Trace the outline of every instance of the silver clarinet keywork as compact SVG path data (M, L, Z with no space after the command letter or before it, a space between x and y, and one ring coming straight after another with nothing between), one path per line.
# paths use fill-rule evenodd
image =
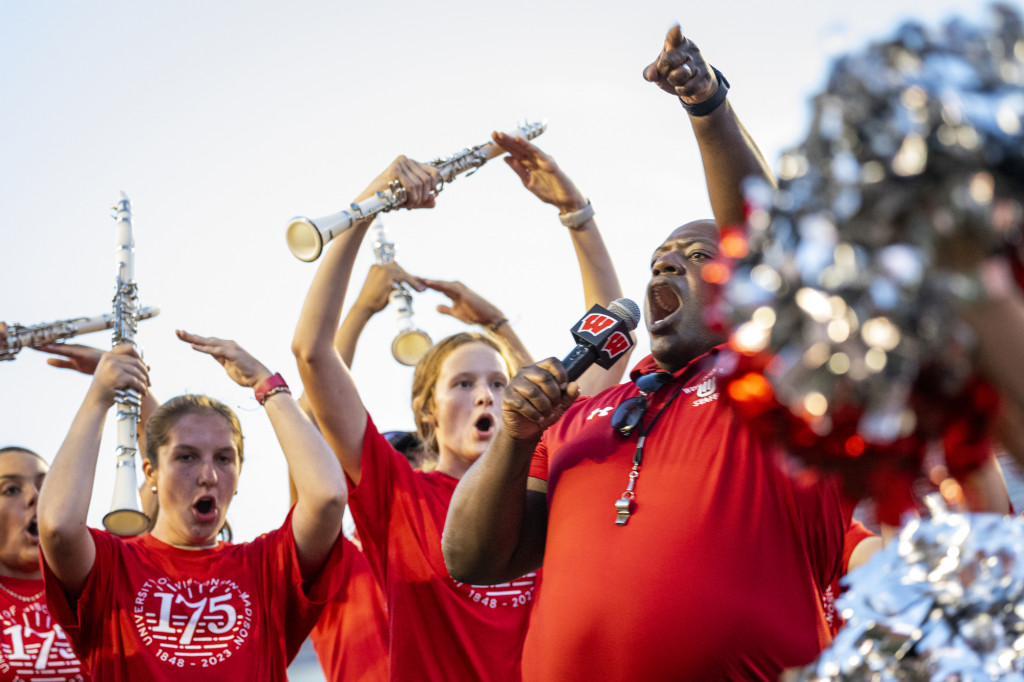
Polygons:
M149 519L142 511L137 485L135 456L138 448L137 429L141 406L141 395L131 388L116 391L117 438L115 483L111 509L103 518L104 527L113 534L125 536L142 534L149 527ZM136 346L135 337L139 311L137 289L134 274L134 240L130 200L122 191L114 213L117 232L117 270L116 291L113 301L113 332L112 345L130 344Z
M395 308L398 320L398 332L394 338L391 347L393 356L401 365L414 366L433 344L428 334L416 327L412 321L412 297L408 288L403 283L395 283L388 302ZM376 264L383 265L394 261L395 244L388 240L379 216L372 225L374 232L374 241L373 245Z
M295 217L289 224L286 231L286 238L289 249L300 260L311 262L319 258L325 245L359 220L400 207L406 200L406 189L397 181L392 181L389 188L360 203L352 203L348 209L321 218L311 219L304 217ZM429 163L438 169L442 179L435 191L440 192L445 184L451 182L460 174L477 169L489 160L503 154L504 150L495 143L489 141L460 151L446 157L435 159ZM546 130L546 121L523 124L515 130L507 132L509 136L534 139Z
M11 360L24 348L35 348L63 341L76 336L112 328L115 322L113 313L88 317L80 317L29 326L25 326L15 323L9 326L6 347L0 348L0 361ZM138 310L137 319L141 321L159 315L159 307L144 307Z

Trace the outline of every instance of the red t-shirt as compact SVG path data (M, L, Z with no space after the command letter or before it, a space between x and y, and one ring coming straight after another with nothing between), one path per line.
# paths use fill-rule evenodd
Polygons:
M75 655L64 631L50 616L43 593L44 585L42 579L22 580L5 577L0 580L4 589L0 589L0 682L79 682L92 679ZM28 603L7 593L7 589L26 597L37 597Z
M359 485L350 490L349 501L365 554L384 589L389 617L391 679L446 682L466 680L498 681L519 680L522 645L533 596L535 573L502 585L482 587L458 583L449 576L441 553L441 536L451 497L458 480L443 473L414 471L403 456L394 450L367 416Z
M96 546L96 559L77 603L70 603L44 560L47 601L55 618L64 628L77 654L97 679L106 682L169 681L286 680L286 669L315 623L328 594L323 577L345 559L342 543L337 543L320 576L304 591L289 514L282 528L240 545L222 542L208 550L181 550L147 535L125 540L102 530L90 529Z
M387 618L382 590L361 551L347 539L343 539L345 555L351 559L344 566L331 571L325 577L329 582L327 590L335 595L324 608L319 620L310 635L318 659L327 679L337 681L382 682L388 679Z
M836 608L835 601L843 591L840 581L847 573L847 568L853 552L861 541L876 536L860 522L852 518L844 539L843 553L841 560L841 572L827 589L823 597L823 605L825 609L826 619L833 638L844 623Z
M674 381L653 394L643 423L647 426L681 384L682 390L647 435L632 516L625 526L616 525L615 503L626 489L639 433L623 438L608 423L615 407L639 393L634 384L624 384L575 402L557 423L545 431L531 466L531 475L548 481L548 519L543 582L538 592L524 650L523 673L525 680L660 680L777 679L781 669L810 662L830 640L821 597L840 569L844 535L852 510L832 482L789 476L772 446L759 441L732 409L722 387L720 361L726 358L715 349L676 373ZM657 369L650 356L635 368L634 375Z
M844 540L843 552L841 562L841 572L840 577L844 576L847 571L847 567L854 551L859 544L864 540L875 536L876 535L859 521L851 518Z

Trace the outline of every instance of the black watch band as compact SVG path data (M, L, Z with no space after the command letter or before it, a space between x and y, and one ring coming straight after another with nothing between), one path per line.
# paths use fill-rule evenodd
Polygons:
M717 79L718 86L714 94L708 99L702 102L695 104L687 104L680 98L680 102L690 116L699 117L707 116L718 108L725 100L730 86L728 81L724 75L716 68L712 66L711 68Z

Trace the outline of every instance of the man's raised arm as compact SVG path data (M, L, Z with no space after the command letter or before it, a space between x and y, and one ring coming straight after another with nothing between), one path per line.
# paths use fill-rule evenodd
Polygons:
M775 185L774 176L757 146L738 118L727 97L728 83L705 59L696 44L683 35L678 24L670 28L658 58L644 69L643 77L679 99L687 112L700 150L711 204L715 219L719 227L741 223L744 219L743 180L753 176Z

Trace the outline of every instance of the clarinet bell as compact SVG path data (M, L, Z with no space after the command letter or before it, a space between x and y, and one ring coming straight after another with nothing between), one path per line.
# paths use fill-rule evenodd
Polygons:
M401 332L392 340L392 354L399 363L408 366L415 366L419 360L423 357L433 344L431 338L423 331L415 328L407 331Z
M105 529L114 535L123 536L135 536L145 533L149 526L149 518L138 509L123 508L109 511L102 520Z
M291 252L299 259L305 262L315 261L322 253L324 242L321 232L313 220L303 217L296 217L288 225L286 231L286 241Z
M144 533L148 529L150 521L147 515L141 511L141 503L139 494L136 484L136 474L134 456L134 452L129 460L126 456L119 459L116 470L113 497L110 511L102 518L103 526L111 533L121 536L134 536Z
M398 318L399 331L392 343L392 355L401 364L408 366L414 366L423 357L433 344L428 334L415 326L412 320L411 294L403 287L396 287L391 293L389 299L391 304L395 307Z
M286 241L291 253L304 262L312 262L318 259L327 243L352 226L360 216L357 205L352 205L352 211L344 210L324 217L313 219L300 216L292 219L286 229Z

